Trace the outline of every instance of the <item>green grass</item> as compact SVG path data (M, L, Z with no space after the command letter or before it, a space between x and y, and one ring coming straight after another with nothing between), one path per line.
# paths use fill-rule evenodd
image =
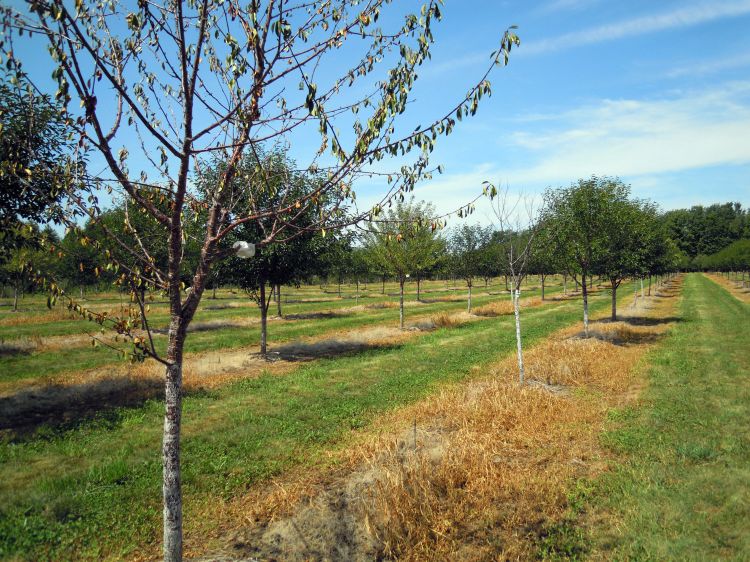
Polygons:
M313 462L352 431L367 425L377 414L424 397L439 385L469 376L474 365L486 365L512 352L515 344L512 317L499 317L457 328L438 330L396 347L307 364L285 376L263 376L186 398L184 405L183 476L187 530L199 519L195 514L208 502L243 494L250 486L293 465ZM160 530L160 445L163 405L151 400L141 407L116 411L65 431L43 430L27 441L0 444L0 556L46 559L121 557L159 539ZM572 322L580 321L580 301L571 301L523 312L524 338L527 346ZM592 310L607 308L609 301L605 293L593 300Z
M75 372L117 363L122 361L115 351L101 346L93 352L88 340L59 349L0 357L0 381L38 381L66 372ZM390 322L397 326L398 309L370 309L333 317L283 322L269 322L269 346L292 341L308 335L317 335ZM260 328L258 324L238 327L230 326L210 331L190 333L185 348L186 353L236 348L257 344L260 338ZM88 330L95 334L98 326L81 320L22 325L0 329L0 334L16 333L13 337L81 334ZM247 306L247 299L243 300L244 307L215 310L203 310L196 316L195 323L217 320L234 320L260 317L256 306ZM284 305L283 313L287 315L337 311L342 308L354 306L352 301L327 301ZM406 319L446 311L459 311L467 307L464 301L427 303L405 309ZM473 306L481 306L499 297L487 295L483 289L475 289ZM378 293L359 300L363 305L394 300ZM156 315L150 319L153 327L167 326L167 317ZM156 337L157 349L163 352L166 345L166 337ZM204 309L221 301L204 300ZM539 295L539 290L528 290L526 296ZM437 293L425 293L424 299L436 298ZM303 293L299 296L319 297L319 293ZM547 291L550 296L560 291L555 287ZM416 300L412 293L408 300ZM438 296L452 296L443 293Z
M648 387L641 406L613 412L610 417L611 430L604 435L604 443L622 459L614 470L596 483L591 507L607 514L605 526L595 527L591 533L592 547L599 558L625 560L750 560L750 308L702 275L694 274L687 277L679 307L680 319L665 342L649 355Z

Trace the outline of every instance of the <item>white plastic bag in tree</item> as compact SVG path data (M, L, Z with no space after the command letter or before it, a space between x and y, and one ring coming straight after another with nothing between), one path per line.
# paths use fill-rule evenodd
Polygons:
M233 244L232 248L235 250L237 257L246 259L254 257L255 253L255 245L251 243L244 241L238 241Z

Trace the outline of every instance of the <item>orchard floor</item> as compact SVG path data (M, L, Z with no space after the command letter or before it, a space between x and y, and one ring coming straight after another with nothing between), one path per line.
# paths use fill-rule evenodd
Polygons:
M255 560L508 560L586 556L591 543L572 516L576 489L604 474L617 461L599 439L606 426L608 412L635 401L644 382L641 377L644 356L662 343L678 319L674 315L682 281L677 279L634 307L625 304L617 323L601 318L606 312L600 302L589 338L583 338L577 321L532 342L526 354L526 385L518 386L516 357L512 355L473 366L472 376L450 384L409 405L378 417L370 426L331 452L329 465L290 471L272 480L272 484L235 500L221 516L227 521L217 533L202 537L202 544L190 543L190 553L204 561Z
M711 384L676 385L680 390L701 389L675 417L706 429L675 437L674 450L698 467L717 460L704 477L718 481L726 477L729 509L712 526L724 551L708 547L702 552L740 559L748 552L737 536L746 514L747 431L731 416L747 414L747 353L747 307L703 276L689 275L654 290L654 297L634 300L633 285L620 292L621 321L608 322L609 294L603 289L592 295L592 337L581 338L579 297L560 298L560 279L550 284L547 301L540 302L538 283L524 287L523 331L526 348L527 385L518 386L513 319L502 283L474 289L474 303L484 315L465 314L465 287L426 283L421 303L410 290L406 316L412 330L398 331L395 285L372 285L357 298L352 288L285 289L284 318L270 324L271 342L279 360L268 364L253 356L257 311L245 300L226 292L206 302L198 320L205 328L192 334L191 377L185 402L183 450L186 556L214 560L292 560L613 558L685 559L652 545L668 544L681 534L673 529L640 550L630 550L633 530L648 516L649 470L699 489L667 456L652 455L638 439L647 438L654 419L668 426L669 416L651 409L669 399L678 376L700 378L701 369L718 370ZM29 427L8 427L0 447L0 557L26 559L151 559L160 556L160 438L162 407L157 384L134 403L103 403L80 416L40 419ZM90 361L78 343L70 349L78 363L66 366L56 338L77 337L85 342L85 329L27 302L26 322L0 311L0 338L11 348L26 338L36 347L0 358L0 419L8 412L9 399L50 388L75 393L104 381L155 382L159 374L142 367L129 368L107 354ZM716 443L709 438L718 426L697 411L704 402L722 411L723 430ZM722 321L737 329L718 350L698 338L716 335ZM711 544L698 523L704 512L697 509L695 525L684 530L694 543ZM660 371L665 356L690 358L681 371ZM658 497L663 513L673 498L666 493ZM101 306L116 306L116 296L101 301ZM721 498L706 508L718 513ZM699 444L679 440L701 435Z

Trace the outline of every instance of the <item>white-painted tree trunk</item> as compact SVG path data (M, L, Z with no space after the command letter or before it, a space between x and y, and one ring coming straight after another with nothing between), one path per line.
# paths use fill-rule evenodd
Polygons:
M641 294L641 298L645 298L644 288L643 277L641 277L640 280L640 286Z
M467 312L471 314L472 304L472 286L471 282L469 282L468 287L468 293Z
M514 305L515 327L516 332L517 354L519 370L519 382L522 386L524 384L525 376L523 357L521 334L520 317L520 290L516 290L513 299Z
M399 314L400 328L403 329L404 327L404 280L400 278L400 291L399 310Z
M260 349L260 354L264 357L267 353L267 310L265 290L265 282L261 280L260 287L260 297L261 319Z
M589 325L588 302L588 292L586 280L586 276L583 276L581 285L582 289L583 307L584 333L587 338L589 334Z

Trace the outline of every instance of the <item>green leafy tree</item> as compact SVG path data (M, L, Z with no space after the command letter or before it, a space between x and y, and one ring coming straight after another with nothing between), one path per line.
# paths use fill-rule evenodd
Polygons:
M467 302L467 311L471 313L472 303L472 288L476 277L482 276L484 270L486 254L485 250L489 243L492 231L490 227L483 227L479 224L473 225L464 224L454 230L450 238L450 244L451 264L454 274L465 280L468 289Z
M51 254L47 247L58 242L58 236L50 227L40 231L37 225L30 223L16 222L13 226L14 231L12 235L15 240L13 246L9 248L2 255L3 259L0 263L0 282L13 288L13 311L18 312L19 297L29 289L33 288L34 271L49 271L58 266L58 256Z
M532 274L538 275L540 279L541 291L541 298L544 302L546 298L546 281L548 277L562 271L564 266L560 262L559 255L556 251L556 242L554 229L549 225L542 223L537 230L535 243L529 256L528 271Z
M405 202L399 202L380 217L378 221L369 224L369 230L363 237L363 243L373 262L377 263L380 269L396 277L399 283L400 294L399 303L399 326L404 329L404 286L407 278L416 272L428 270L441 260L444 245L433 226L432 218L435 214L433 206L424 202L416 203L412 200Z
M63 195L65 185L68 181L68 156L71 128L67 126L59 108L46 96L37 95L25 80L15 86L4 80L0 84L0 251L12 249L17 241L21 247L26 243L24 236L12 236L21 221L37 222L58 217L60 211L55 205Z
M616 211L628 202L629 187L616 178L593 176L587 179L582 179L568 188L550 189L545 192L544 221L554 230L557 243L556 251L570 273L580 275L583 301L583 321L585 334L589 333L588 290L592 275L602 269L602 265L612 247L611 240L612 231L608 225L618 222Z
M282 285L298 283L312 272L320 269L320 256L325 254L332 245L332 236L324 237L314 228L317 213L324 212L321 208L309 208L305 214L299 214L294 222L301 233L287 240L259 247L255 256L249 259L233 256L219 263L216 268L218 277L224 282L236 284L247 292L259 307L261 315L260 355L266 356L268 339L267 320L273 290L279 290ZM295 171L293 162L284 151L274 150L267 154L259 152L246 156L238 167L238 174L242 177L251 177L256 170L262 170L262 174L255 174L263 179L257 184L250 184L243 193L248 199L242 206L256 212L263 208L277 208L280 204L279 197L303 199L310 193L315 191L322 180L321 176ZM273 228L278 217L271 216L257 221L243 223L226 238L225 244L230 246L237 242L260 243ZM219 176L224 163L218 163L216 168L201 178L201 182L211 183ZM209 185L204 185L204 189L210 189Z
M59 250L61 254L57 269L58 278L71 288L77 288L81 299L83 299L85 290L98 284L102 269L101 265L100 250L95 243L96 239L91 237L92 225L90 221L84 228L71 227L55 249Z
M598 234L601 240L602 250L595 266L596 273L606 278L610 282L611 296L611 320L617 320L617 291L622 281L628 277L642 278L649 270L649 247L657 244L652 238L659 236L657 211L654 205L646 201L624 200L618 198L610 201L606 211L606 220Z
M750 237L750 214L738 203L725 203L706 206L694 206L689 209L680 209L667 212L663 216L663 221L667 231L667 236L675 242L679 250L692 259L699 255L710 255L719 251L734 241L746 237Z

